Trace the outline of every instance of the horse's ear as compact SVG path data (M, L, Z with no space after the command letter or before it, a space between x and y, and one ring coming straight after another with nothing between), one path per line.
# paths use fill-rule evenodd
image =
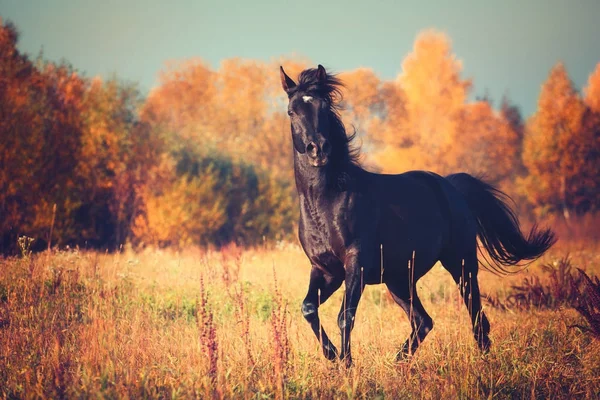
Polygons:
M296 87L296 83L286 74L282 66L280 66L280 77L283 90L287 92Z
M322 82L326 81L327 75L325 68L320 64L319 63L317 73L317 77L320 82Z

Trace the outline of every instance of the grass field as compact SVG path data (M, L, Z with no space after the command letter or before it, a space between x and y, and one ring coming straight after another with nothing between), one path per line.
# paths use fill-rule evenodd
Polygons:
M483 357L472 339L468 314L448 273L438 265L417 284L421 299L436 325L410 362L395 363L395 354L409 333L408 319L382 286L367 287L359 307L353 337L354 367L348 370L323 358L317 341L300 313L300 305L307 287L309 264L298 246L287 245L269 249L242 249L231 247L219 252L192 250L181 253L151 250L110 254L70 250L0 260L0 396L4 398L77 398L86 397L133 398L391 398L598 398L600 394L600 342L570 325L581 324L582 318L573 309L486 309L492 326L492 351ZM504 299L513 284L540 271L539 264L551 262L569 252L574 264L597 276L600 271L600 251L594 246L560 244L523 273L502 278L481 271L480 284L483 292ZM336 321L342 290L321 307L322 321L331 337L340 342Z

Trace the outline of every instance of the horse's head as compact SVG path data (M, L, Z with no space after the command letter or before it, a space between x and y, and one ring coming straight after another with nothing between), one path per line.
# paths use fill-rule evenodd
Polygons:
M315 167L323 167L328 163L332 148L330 135L333 95L339 94L337 87L339 83L335 77L327 74L324 67L319 65L317 69L308 69L300 73L298 85L285 73L284 69L280 66L280 74L282 86L289 98L288 113L290 117L293 143L296 152L307 156L310 164Z

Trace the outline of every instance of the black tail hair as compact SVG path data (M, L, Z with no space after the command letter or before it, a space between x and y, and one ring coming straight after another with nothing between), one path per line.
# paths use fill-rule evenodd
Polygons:
M486 268L498 273L511 273L504 266L516 266L522 261L534 261L556 243L557 239L553 231L547 228L540 230L535 224L526 238L521 231L518 219L507 203L511 199L506 194L481 180L465 173L451 174L445 178L465 197L469 207L476 218L478 227L477 231L479 240L491 258L490 266L482 265Z

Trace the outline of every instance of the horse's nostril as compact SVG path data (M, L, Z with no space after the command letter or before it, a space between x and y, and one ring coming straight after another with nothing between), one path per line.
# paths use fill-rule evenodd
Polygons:
M310 142L306 147L307 153L313 153L316 149L316 144L314 142Z
M322 146L322 149L323 153L327 155L330 154L331 148L331 146L328 141L325 141Z

